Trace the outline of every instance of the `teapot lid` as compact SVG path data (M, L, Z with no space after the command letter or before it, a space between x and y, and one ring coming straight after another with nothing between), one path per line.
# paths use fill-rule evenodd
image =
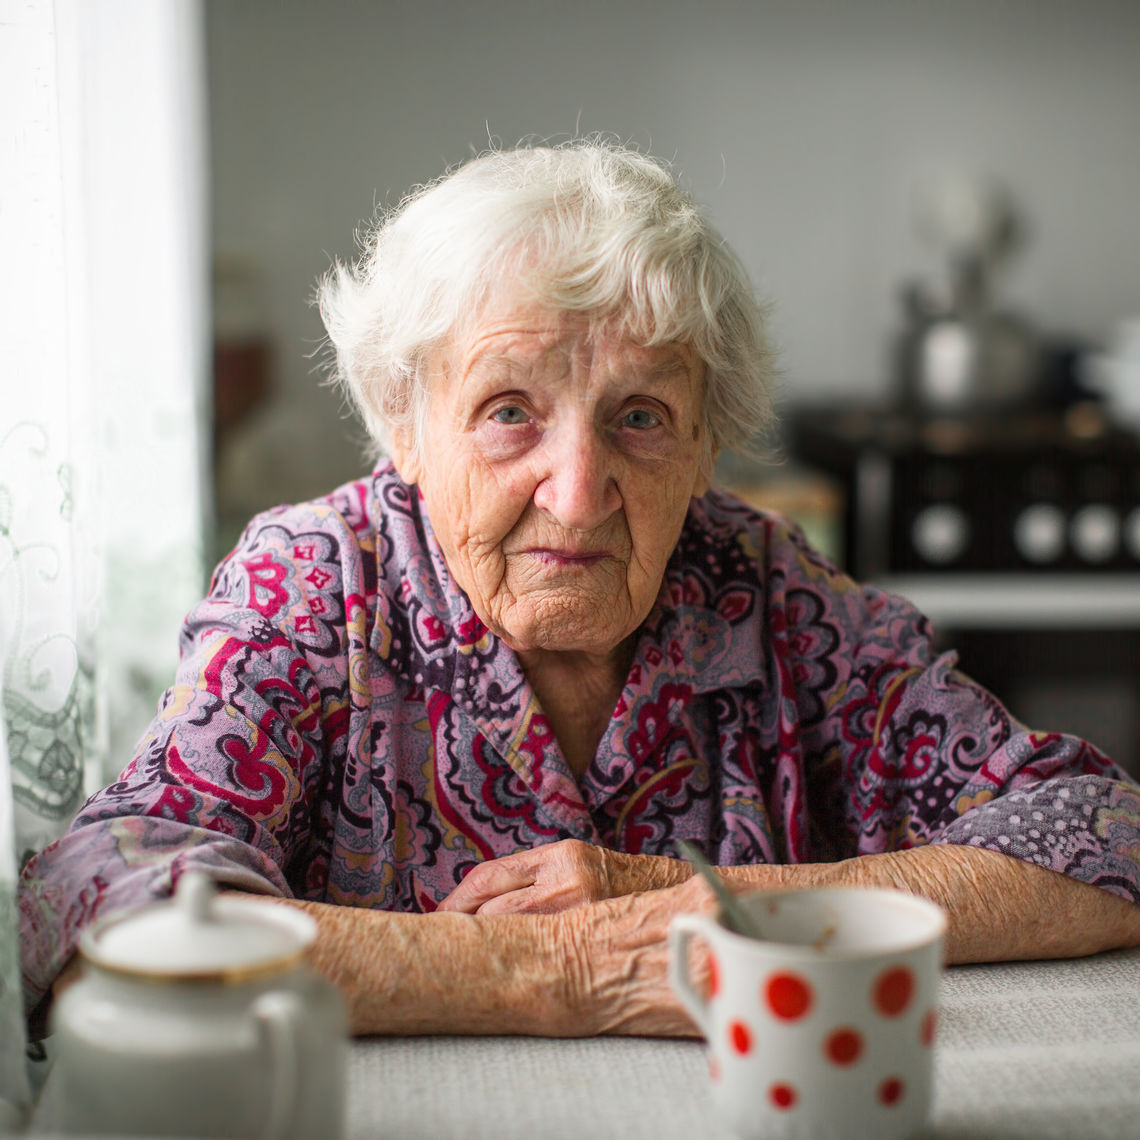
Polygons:
M114 915L92 926L81 938L80 949L87 961L113 972L158 979L243 980L253 975L279 972L295 967L317 934L314 919L292 907L226 895L219 896L209 875L191 870L180 877L173 900Z

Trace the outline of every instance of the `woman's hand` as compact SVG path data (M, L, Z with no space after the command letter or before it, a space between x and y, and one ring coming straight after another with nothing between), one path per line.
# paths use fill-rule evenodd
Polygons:
M577 840L564 840L478 864L438 906L440 911L486 914L556 913L585 903L682 884L692 876L688 863L662 856L629 855Z
M677 914L710 912L716 906L711 890L698 875L675 887L619 897L571 910L542 921L555 922L560 932L563 989L555 1008L547 1013L547 1032L560 1036L611 1034L674 1037L696 1037L699 1032L670 984L669 926ZM708 965L707 946L698 938L691 949L689 974L697 988L707 985Z

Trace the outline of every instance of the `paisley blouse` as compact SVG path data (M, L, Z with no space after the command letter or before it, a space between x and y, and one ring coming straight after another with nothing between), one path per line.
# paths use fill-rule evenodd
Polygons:
M186 619L178 676L119 780L90 798L64 837L28 862L19 898L27 1000L34 1006L68 958L84 925L101 912L162 897L182 870L193 865L238 888L365 907L429 912L478 861L570 837L634 853L674 855L679 839L696 840L720 865L826 861L932 843L975 844L1034 862L1140 902L1140 789L1094 747L1074 737L1029 731L933 646L930 623L905 600L850 581L784 520L715 491L694 502L594 762L575 779L514 653L486 629L449 573L419 496L388 465L322 499L259 515L215 574L208 596Z

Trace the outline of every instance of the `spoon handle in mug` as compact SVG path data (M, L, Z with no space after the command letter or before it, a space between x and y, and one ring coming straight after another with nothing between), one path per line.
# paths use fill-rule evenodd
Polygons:
M702 876L713 890L721 909L724 924L737 933L752 938L760 939L762 936L750 914L726 885L700 850L691 842L682 840L677 845L684 856Z

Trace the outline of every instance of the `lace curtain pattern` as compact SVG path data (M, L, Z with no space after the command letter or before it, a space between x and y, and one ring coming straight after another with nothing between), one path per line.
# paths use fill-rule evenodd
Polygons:
M0 0L0 247L5 253L0 285L0 807L0 1128L20 1121L29 1104L15 908L15 883L21 861L61 833L84 798L121 769L175 668L180 619L203 589L204 449L207 363L201 0L99 0Z

